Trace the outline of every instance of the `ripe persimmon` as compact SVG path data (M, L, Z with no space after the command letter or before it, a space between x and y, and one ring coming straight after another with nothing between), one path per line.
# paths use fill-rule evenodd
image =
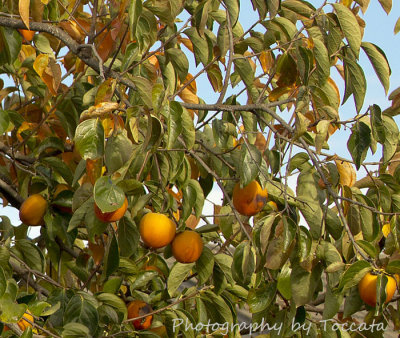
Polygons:
M172 253L175 258L178 262L185 263L191 263L197 261L201 255L203 250L203 242L200 235L196 231L185 230L177 235L172 242Z
M127 305L128 314L127 318L130 319L142 316L152 312L152 310L151 306L143 301L139 300L135 300L131 302ZM153 317L154 316L150 315L136 320L135 319L132 323L136 330L144 330L148 329L151 325Z
M38 194L33 194L26 199L22 204L19 210L19 216L21 221L25 224L31 226L37 226L43 224L43 218L46 212L47 208L47 202L42 195Z
M372 307L375 307L377 300L376 295L377 281L378 275L374 272L368 272L361 280L358 285L358 289L359 291L360 297L364 302ZM396 290L396 284L397 286L396 280L394 277L387 275L386 294L386 298L385 303L388 303L392 298Z
M163 247L167 245L174 239L176 231L176 227L174 222L165 215L160 213L149 212L143 216L140 222L139 229L142 240L148 247L153 248L159 248Z
M247 216L252 216L256 214L261 211L265 204L267 200L268 194L266 189L263 190L260 185L257 181L253 180L249 184L242 188L241 188L239 183L236 183L233 192L233 204L237 211L241 214Z
M97 203L94 204L95 214L99 220L103 221L104 222L115 222L121 219L124 215L127 209L128 205L128 201L126 197L125 198L124 202L122 206L116 210L111 212L107 212L103 213L100 209L96 204Z
M30 43L33 39L35 32L35 31L23 29L18 29L19 32L22 36L24 41L22 42L26 43Z

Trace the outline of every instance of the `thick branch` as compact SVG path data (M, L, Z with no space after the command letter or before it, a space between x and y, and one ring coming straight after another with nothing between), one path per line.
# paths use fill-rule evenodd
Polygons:
M100 74L101 71L98 59L92 55L92 51L89 52L78 43L62 29L48 23L30 22L30 29L35 31L44 32L48 33L55 37L64 43L72 53L76 55L90 67ZM20 20L15 19L8 17L0 17L0 26L8 27L16 29L26 29L24 23ZM132 89L135 89L135 86L133 82L125 78L122 78L119 73L113 71L109 69L106 69L106 73L111 77L117 79L121 83L127 86Z
M6 198L11 204L13 206L16 208L20 207L24 200L13 188L0 178L0 191Z

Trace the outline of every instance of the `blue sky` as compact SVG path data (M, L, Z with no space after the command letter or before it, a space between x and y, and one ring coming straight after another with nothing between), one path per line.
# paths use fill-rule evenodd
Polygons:
M366 14L361 16L366 22L366 28L364 34L363 41L371 42L376 44L384 50L391 66L392 73L389 93L393 90L400 86L400 60L399 56L400 52L400 34L394 35L393 28L400 14L400 1L394 1L391 13L387 16L377 0L372 0ZM362 111L363 113L370 104L378 104L383 109L390 105L383 88L378 79L368 59L363 52L360 52L360 63L364 70L367 81L367 93ZM349 134L349 130L344 130L335 133L330 140L331 149L330 153L338 153L345 157L350 158L347 148L347 141ZM241 10L239 19L245 31L253 22L258 19L258 14L253 10L249 0L241 1ZM198 93L207 103L214 103L218 95L208 92L209 85L206 75L199 77L197 83ZM346 119L356 114L353 98L348 99L345 105L341 106L339 112L342 119ZM12 208L4 208L0 210L0 215L5 215L9 217L14 225L19 225L18 211ZM336 73L332 70L332 76L337 83L343 96L343 82ZM221 196L216 192L208 197L217 202ZM380 156L371 157L369 153L368 160L378 160ZM321 1L310 1L317 8ZM213 210L205 211L205 214L210 214ZM191 70L192 75L196 72ZM202 90L202 88L207 88L207 90Z

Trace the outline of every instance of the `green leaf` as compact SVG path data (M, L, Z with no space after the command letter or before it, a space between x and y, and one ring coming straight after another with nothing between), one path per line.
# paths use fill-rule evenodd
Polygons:
M3 110L0 110L0 134L4 134L4 133L8 128L10 121L10 119L7 111Z
M270 15L271 18L273 18L277 15L281 1L279 0L268 0L266 1L267 3L268 11Z
M378 253L376 248L375 247L371 242L364 240L357 240L356 242L358 246L366 252L369 256L373 258L377 258Z
M253 86L254 76L254 72L247 58L245 58L241 55L240 54L236 54L234 59L235 71L238 72L238 73L248 89L252 87Z
M217 295L211 291L208 290L200 295L201 300L205 303L208 316L211 322L216 323L232 323L233 321L232 313L229 306L222 297Z
M191 41L192 42L195 56L196 65L197 67L200 62L205 66L211 61L211 57L212 57L208 42L207 43L206 37L201 37L197 31L197 29L193 27L191 27L187 29L182 33L186 34Z
M211 250L206 247L204 247L201 255L195 264L196 264L195 267L198 274L198 284L201 285L207 282L207 281L210 277L212 274L214 266L214 255L211 251Z
M251 313L255 313L263 311L267 309L271 304L274 301L277 289L277 282L269 283L268 284L264 283L256 289L253 288L249 290L247 300Z
M152 90L153 86L151 82L146 78L141 76L134 76L129 78L132 80L136 87L140 95L140 98L143 102L148 108L152 108Z
M232 276L239 285L245 286L249 284L253 273L255 269L255 260L254 253L249 242L247 241L243 241L236 247L233 258L232 272Z
M139 61L138 59L139 51L139 47L137 42L133 42L129 44L128 44L122 61L122 65L121 69L122 71L126 71L135 61ZM140 2L140 0L137 1Z
M288 261L282 268L277 280L277 288L282 295L287 299L289 299L292 297L291 288L291 283L290 279L291 271L292 271Z
M44 35L42 34L35 34L33 40L35 44L35 45L41 53L46 54L47 54L50 56L54 57L54 52L52 48L51 47L49 39Z
M399 135L399 130L397 125L393 118L389 117L391 116L384 115L383 117L382 115L383 121L383 123L385 131L385 140L383 148L383 162L386 163L390 160L395 153L397 148L398 141Z
M317 72L320 84L324 83L329 77L330 73L330 62L329 58L328 51L325 45L322 41L318 39L313 39L314 45L313 49L316 62L317 66Z
M155 149L158 146L162 139L164 131L161 121L156 117L153 115L149 115L148 117L148 121L146 135L145 139L142 145L144 151L147 151L151 149Z
M129 257L138 249L140 235L137 227L133 221L127 217L123 217L118 224L118 239L120 250L120 255L124 257Z
M311 272L305 270L298 264L293 264L292 268L291 279L291 283L292 289L291 291L293 300L297 306L305 305L311 300L317 287L321 280L322 266L321 264L316 265Z
M286 0L281 3L281 7L289 9L292 11L300 15L309 18L313 13L314 15L315 8L311 3L307 2L303 2L296 0Z
M332 287L327 286L326 290L324 306L323 315L323 319L326 320L334 317L339 311L341 304L342 306L343 300L343 294L341 293L336 293L330 288Z
M304 203L299 203L298 207L306 220L310 228L310 232L313 238L317 240L320 237L322 220L323 218L323 212L321 206L325 199L325 194L321 190L318 185L318 179L315 174L310 171L302 171L298 177L296 190L297 196Z
M15 253L32 269L41 272L45 271L44 270L45 263L43 254L39 248L30 241L25 239L20 240L16 241L15 247L10 249Z
M229 15L231 24L232 28L233 27L235 26L239 16L240 6L240 1L238 0L223 0L223 2L228 10Z
M182 50L177 48L170 48L165 51L167 58L170 62L171 62L175 69L182 84L183 83L184 83L186 79L187 73L188 75L189 64L188 60L186 56Z
M142 11L142 0L134 0L130 1L129 11L128 11L130 35L130 40L134 40L136 36L136 29L140 15Z
M96 298L98 301L111 306L116 309L123 314L124 318L124 321L127 317L127 308L123 300L115 294L103 292L97 295Z
M297 250L298 254L297 255L299 258L300 262L302 262L306 260L309 256L311 252L312 243L312 239L311 235L306 227L300 225L297 238ZM288 223L292 223L292 232L296 232L296 226L291 219L285 217L283 220ZM294 237L294 233L292 237L291 235L291 239L292 241ZM285 252L288 248L288 245L285 250ZM285 232L286 230L286 225L285 227Z
M355 16L351 10L342 4L332 4L337 14L338 19L342 30L349 44L351 49L358 59L358 57L362 39L360 28L357 20Z
M400 260L392 260L394 261L390 261L386 267L386 272L391 273L395 273L400 274Z
M171 107L170 109L169 104L167 101L166 105L166 109L164 110L167 114L166 119L167 117L167 126L168 130L167 137L168 138L167 145L167 149L173 148L176 143L177 139L182 133L183 128L182 125L182 116L183 110L180 104L178 104L171 102Z
M123 277L112 277L105 282L103 286L103 292L108 293L116 294L119 290L122 284L123 279L121 278Z
M105 163L107 170L111 173L113 173L122 167L128 161L133 150L133 145L131 141L128 137L126 131L115 134L108 138L105 149Z
M203 191L198 181L190 178L186 187L182 189L183 197L183 208L181 217L185 221L189 216L194 208L196 218L200 216L203 208L204 202L204 196Z
M357 207L359 208L360 218L361 229L363 234L363 238L367 241L371 242L375 240L378 234L379 230L379 226L378 222L377 215L370 210L362 207ZM355 194L355 199L363 204L367 205L372 208L375 207L371 200L366 196L359 194Z
M185 143L187 149L190 150L192 149L195 143L195 130L193 120L187 110L181 106L182 112L182 128L183 126L182 132L182 136ZM175 103L171 101L171 109L180 109L176 107L175 108Z
M258 11L260 20L261 20L265 19L267 11L267 3L263 0L251 0L253 7L254 11L256 8L257 10Z
M1 266L0 269L0 299L3 296L6 290L6 288L7 284L6 279L3 268Z
M61 175L66 182L70 185L72 185L73 180L73 176L71 170L60 158L56 157L45 157L40 160L41 162L42 163L46 165L56 172Z
M344 57L345 84L345 92L343 100L343 105L348 97L353 94L356 106L357 112L361 112L360 111L363 105L366 91L366 81L364 72L361 66L355 62L355 61L348 57Z
M259 167L260 169L262 159L261 154L257 147L255 145L249 144L248 147L242 147L241 152L241 159L239 165L239 173L241 180L241 184L244 186L248 185L252 181L259 175Z
M367 272L372 270L372 266L367 261L361 260L357 261L350 266L343 274L340 280L339 284L338 289L344 291L352 287L357 285Z
M22 38L17 30L9 27L0 27L0 41L2 48L2 53L5 53L7 63L12 65L17 58L21 49L22 43Z
M71 322L72 323L67 323L63 326L62 337L63 338L71 338L86 337L90 337L90 332L88 327L84 325L79 323Z
M386 94L388 93L390 82L389 77L390 79L391 70L388 61L384 52L379 47L374 44L367 42L362 42L361 46L367 55L378 77L384 88Z
M228 282L232 284L234 283L231 271L231 267L233 263L233 258L230 256L223 254L218 254L214 256L215 262L215 264L219 266L221 270L224 274Z
M189 274L195 264L193 263L186 264L177 262L172 268L167 282L167 287L169 295L172 297L174 296L179 287Z
M79 208L74 211L73 215L70 220L67 232L69 232L83 224L85 219L86 213L87 213L89 209L93 209L93 205L94 201L92 197L82 203Z
M56 137L46 137L35 150L35 154L39 155L43 152L48 149L58 150L62 152L64 151L64 146L63 142L60 138ZM2 116L1 118L0 116L0 124L1 122ZM1 127L0 125L0 129L1 131ZM8 115L5 116L8 117Z
M368 149L371 144L371 130L368 125L363 122L357 121L352 128L352 133L348 141L347 146L356 166L356 169L359 170L361 165L365 159L367 154Z
M224 57L226 54L229 48L229 32L227 26L226 21L220 25L217 36L217 44L220 50L221 57Z
M109 176L102 176L96 180L93 193L94 193L94 199L96 204L104 214L106 212L111 212L116 210L120 208L123 204L125 200L125 195L122 188L115 184L114 183Z
M22 317L25 312L27 308L27 304L17 304L11 299L9 295L5 294L0 299L0 321L6 323L17 323L20 318Z
M289 163L288 166L289 173L292 173L295 169L299 169L300 171L304 168L306 168L310 166L309 160L309 156L307 153L303 152L300 152L296 154L291 158Z
M327 136L329 135L328 132L329 132L330 120L322 120L320 121L319 121L316 127L317 134L315 138L315 146L317 154L321 154L320 153L326 141Z
M64 324L76 322L81 324L87 327L93 335L97 331L98 327L99 320L97 311L94 305L90 302L85 299L82 295L76 294L71 298L66 307L63 318Z
M370 114L371 112L370 118L372 129L372 134L375 140L377 140L379 143L384 144L386 139L386 135L384 126L380 107L378 105L374 104L375 105L370 106Z
M115 271L118 269L120 256L119 255L119 248L117 239L115 235L113 235L111 239L111 240L108 241L108 246L106 247L106 251L104 259L104 268L105 276L108 277Z
M102 123L97 119L90 119L84 121L77 126L75 133L75 145L78 151L83 159L95 159L103 156L104 152L104 131Z

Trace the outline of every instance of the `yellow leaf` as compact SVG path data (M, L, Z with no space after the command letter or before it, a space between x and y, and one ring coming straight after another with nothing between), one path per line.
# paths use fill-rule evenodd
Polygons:
M262 51L259 57L260 62L264 73L266 73L271 69L274 62L272 55L270 51Z
M41 77L45 70L48 65L49 61L49 56L45 54L40 54L35 60L33 66L34 69L38 74Z
M352 0L342 0L342 2L341 0L342 4L349 8L350 8L351 4L352 4Z
M30 0L19 0L19 13L23 22L28 29L29 29L29 14L30 4Z
M343 161L337 160L335 160L336 165L339 173L339 183L343 186L349 186L349 187L353 186L356 181L356 172L354 168L351 163Z
M189 103L199 104L199 99L197 95L196 95L187 87L182 90L182 91L179 95L179 96L184 102Z
M31 123L24 121L18 129L17 134L17 139L21 142L23 142L24 138L23 135L20 135L25 131L27 131L35 129L37 126L37 124L35 123Z
M385 238L387 238L391 231L391 228L390 223L385 223L387 224L384 224L382 228L382 232Z
M41 0L41 2L45 5L47 5L49 2L49 0Z
M34 69L48 88L52 95L56 96L58 88L61 82L61 68L54 59L45 54L40 54L35 60L33 66Z
M330 86L334 89L337 95L337 100L340 104L340 93L338 88L336 84L333 80L332 78L328 78L328 81L327 81Z

